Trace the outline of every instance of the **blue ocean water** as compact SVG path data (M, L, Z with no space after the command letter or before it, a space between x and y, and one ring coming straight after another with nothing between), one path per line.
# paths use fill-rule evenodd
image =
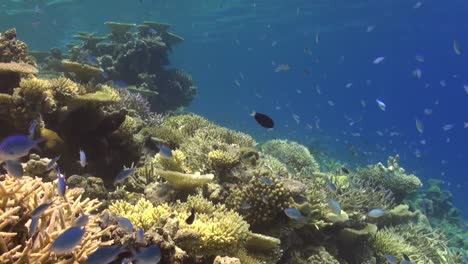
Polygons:
M334 0L330 1L228 0L104 0L98 1L50 0L36 1L0 0L0 31L16 26L19 38L27 42L33 50L47 50L53 47L65 48L76 32L85 31L105 34L109 30L102 24L107 20L134 23L150 20L166 22L173 25L172 31L184 37L185 41L174 49L171 64L191 73L198 86L199 94L188 110L198 113L223 125L249 133L258 139L285 138L295 140L348 163L352 167L386 161L389 155L400 154L403 167L419 176L425 182L430 178L441 179L454 196L456 204L468 216L467 194L468 128L464 128L468 112L468 93L463 86L468 84L468 24L465 18L468 3L462 0L434 1L383 0L375 1ZM276 121L276 128L272 131L266 131L258 126L249 115L253 111L267 113ZM414 125L417 117L424 125L424 132L420 134ZM384 112L377 106L376 98L387 104ZM289 65L289 70L276 72L278 65ZM455 40L460 46L461 54L457 55L453 46ZM384 61L376 65L372 62L379 57L384 57ZM418 69L422 72L419 79L412 73ZM442 126L454 124L452 129L445 131Z

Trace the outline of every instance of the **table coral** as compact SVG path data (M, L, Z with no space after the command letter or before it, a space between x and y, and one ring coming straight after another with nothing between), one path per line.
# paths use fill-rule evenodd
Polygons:
M112 240L101 242L101 238L107 231L99 228L93 216L87 225L85 235L82 241L72 254L58 256L50 252L51 245L62 232L73 225L79 215L94 213L100 206L99 201L87 199L81 200L81 193L74 190L67 190L66 199L59 197L56 191L55 183L44 183L41 179L24 176L20 179L12 178L7 176L0 183L0 218L3 222L0 226L0 252L0 263L48 263L52 260L56 263L69 262L82 262L100 246L111 244ZM31 213L40 204L52 200L52 205L40 217L39 224L33 236L27 235L31 222Z
M193 191L198 187L202 186L210 182L214 179L214 174L208 174L192 173L194 174L183 173L175 171L171 171L155 169L154 171L156 175L158 175L165 179L172 186L176 189Z

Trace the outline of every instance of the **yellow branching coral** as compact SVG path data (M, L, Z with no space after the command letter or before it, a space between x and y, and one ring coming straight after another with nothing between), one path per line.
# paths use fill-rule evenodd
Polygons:
M131 204L126 201L120 200L113 203L109 206L109 211L119 216L122 216L127 218L136 226L145 230L149 230L153 226L159 224L162 217L167 217L173 212L170 206L166 204L162 204L157 206L154 206L148 201L142 198L134 205Z
M249 225L239 214L231 210L226 209L225 205L212 205L215 210L210 213L208 209L203 212L197 212L193 223L189 225L184 221L192 208L208 207L205 205L210 202L200 197L189 197L187 203L179 203L178 210L187 213L178 215L184 219L179 222L180 226L180 231L188 229L200 235L199 239L195 240L184 241L180 243L180 247L189 253L208 256L213 255L224 255L235 252L243 248L250 234ZM201 202L202 206L192 206Z
M55 111L57 106L57 102L54 97L54 93L51 88L51 84L49 80L45 80L36 78L29 79L25 79L21 80L19 89L15 89L15 95L20 95L27 105L34 107L30 110L34 110L36 111L41 110L46 112L50 112Z
M177 189L188 190L193 190L210 182L214 179L214 174L207 174L201 175L200 173L188 174L174 171L170 171L155 169L154 172L158 175L162 177L172 186Z
M159 153L154 156L153 162L163 168L164 170L180 172L185 173L190 172L186 166L185 163L186 157L184 153L182 151L178 150L173 150L172 153L172 157L168 158L164 157L160 154Z
M50 80L50 85L53 90L58 101L65 101L64 104L68 100L84 92L84 88L79 86L78 84L67 78L63 77L61 77L54 79Z
M103 243L100 239L109 229L100 230L95 217L91 217L86 227L85 235L79 247L75 249L74 253L61 256L51 254L50 249L56 238L75 223L76 219L81 215L94 213L100 205L100 201L87 199L81 200L82 191L77 192L73 189L67 191L66 199L59 197L56 192L55 183L45 183L40 179L35 179L25 176L20 179L7 176L0 183L0 263L74 263L82 262L100 246L111 244L112 240ZM31 231L31 215L33 210L44 202L52 202L51 206L40 216L37 228L32 236L27 233Z

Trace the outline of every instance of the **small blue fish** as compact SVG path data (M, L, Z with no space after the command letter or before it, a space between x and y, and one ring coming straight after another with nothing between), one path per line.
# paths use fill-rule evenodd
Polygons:
M132 251L133 255L133 260L137 262L135 263L142 264L156 264L160 262L161 258L161 251L158 245L151 245L142 251L138 253L134 251Z
M75 226L79 226L83 227L86 226L89 221L89 216L87 215L81 215L77 220L76 218L75 225Z
M129 169L124 169L117 175L115 179L114 184L120 183L124 181L135 171L135 168L127 168Z
M333 199L328 199L328 205L332 212L337 215L341 215L341 208L339 202Z
M143 243L145 242L144 235L144 230L140 228L138 230L137 228L136 235L136 243Z
M40 205L36 208L34 209L32 213L32 217L39 217L54 203L52 202L48 203L44 203Z
M7 172L8 175L17 178L21 178L23 175L24 171L21 163L16 161L10 160L6 160L3 166L3 167Z
M376 101L379 107L382 111L386 111L386 106L384 102L378 99L376 99Z
M129 86L128 83L124 82L126 81L119 80L115 80L114 82L113 80L113 85L118 88L125 88Z
M40 138L35 140L31 139L28 135L14 135L6 138L0 145L0 161L12 160L16 160L27 155L28 155L29 151L34 148L39 149L37 145L46 139Z
M119 226L125 231L131 233L129 232L133 232L133 225L130 220L124 217L117 217L116 220Z
M55 166L57 162L60 158L61 157L60 155L50 160L47 165L47 171L51 170Z
M28 233L29 237L32 237L36 231L39 221L39 217L33 217L32 216L31 221L29 228L29 232Z
M54 242L51 247L51 252L52 252L59 255L70 253L74 250L74 248L80 244L83 237L85 233L85 228L83 227L75 226L68 229L58 236Z
M382 57L378 57L373 60L373 64L379 64L384 61L385 57L381 56Z
M285 214L291 219L302 222L305 222L306 220L306 219L301 213L301 212L296 209L292 208L288 208L284 209Z
M80 164L83 168L88 164L87 162L86 155L84 151L80 149L79 154L80 158L79 162Z
M57 167L58 171L57 189L59 196L64 197L65 197L66 191L66 180L64 176L60 174L60 172L58 168Z
M385 213L385 211L381 209L373 209L368 212L368 216L372 218L378 218L384 215Z
M154 35L158 33L157 32L155 29L151 28L147 31L149 31L149 33L154 34Z
M387 255L385 256L387 261L392 264L398 264L398 260L392 255Z
M400 263L403 264L412 264L412 262L408 260L404 260Z
M34 119L31 123L31 124L28 131L29 131L29 138L32 139L34 138L36 128L38 123L37 119Z
M336 193L337 189L336 185L331 181L329 180L327 180L327 186L330 191L334 193Z
M172 151L168 146L162 145L160 145L158 146L159 150L159 154L164 158L168 159L172 158Z
M270 178L263 176L261 176L260 179L263 184L268 185L274 185L275 182Z
M86 263L89 264L99 264L110 263L114 261L122 251L122 247L120 246L105 246L99 248L93 253L89 256Z
M90 64L99 65L99 60L97 59L98 58L92 55L88 55L87 58L87 60Z

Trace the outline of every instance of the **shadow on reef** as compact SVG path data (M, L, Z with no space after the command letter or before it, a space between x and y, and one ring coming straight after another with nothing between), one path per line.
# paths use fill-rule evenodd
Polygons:
M3 161L8 173L0 175L0 263L85 263L97 252L113 244L118 251L112 259L116 264L131 256L138 257L139 250L154 249L154 263L169 264L214 263L281 264L371 264L384 263L390 254L399 262L408 257L412 263L462 263L462 254L466 254L466 239L453 243L433 225L435 221L452 225L459 220L459 212L446 207L452 207L450 194L441 190L441 185L433 181L425 192L418 192L422 184L417 176L406 172L399 164L399 156L389 157L386 165L380 163L352 170L335 160L321 160L298 142L276 139L259 144L249 135L222 127L200 116L192 114L166 115L153 113L149 105L166 112L189 103L194 93L191 78L177 70L167 70L167 50L182 39L166 31L170 25L148 22L138 27L139 33L129 32L135 25L109 22L111 36L101 37L83 33L76 36L83 44L72 47L66 59L56 50L44 55L43 71L39 72L24 43L13 37L14 29L0 36L0 73L0 108L1 140L16 133L25 134L34 119L38 124L30 134L44 139L40 146L43 150L21 158L22 164L12 161ZM50 249L73 226L84 226L82 237L65 255ZM80 149L87 154L88 165L83 168L78 162ZM48 170L49 161L59 155L61 159ZM126 88L115 88L119 81L129 82ZM67 176L63 176L54 170L58 165ZM122 171L124 176L115 183L116 175ZM445 234L461 232L458 226ZM0 149L1 157L5 157L5 149ZM15 171L8 167L13 162Z

